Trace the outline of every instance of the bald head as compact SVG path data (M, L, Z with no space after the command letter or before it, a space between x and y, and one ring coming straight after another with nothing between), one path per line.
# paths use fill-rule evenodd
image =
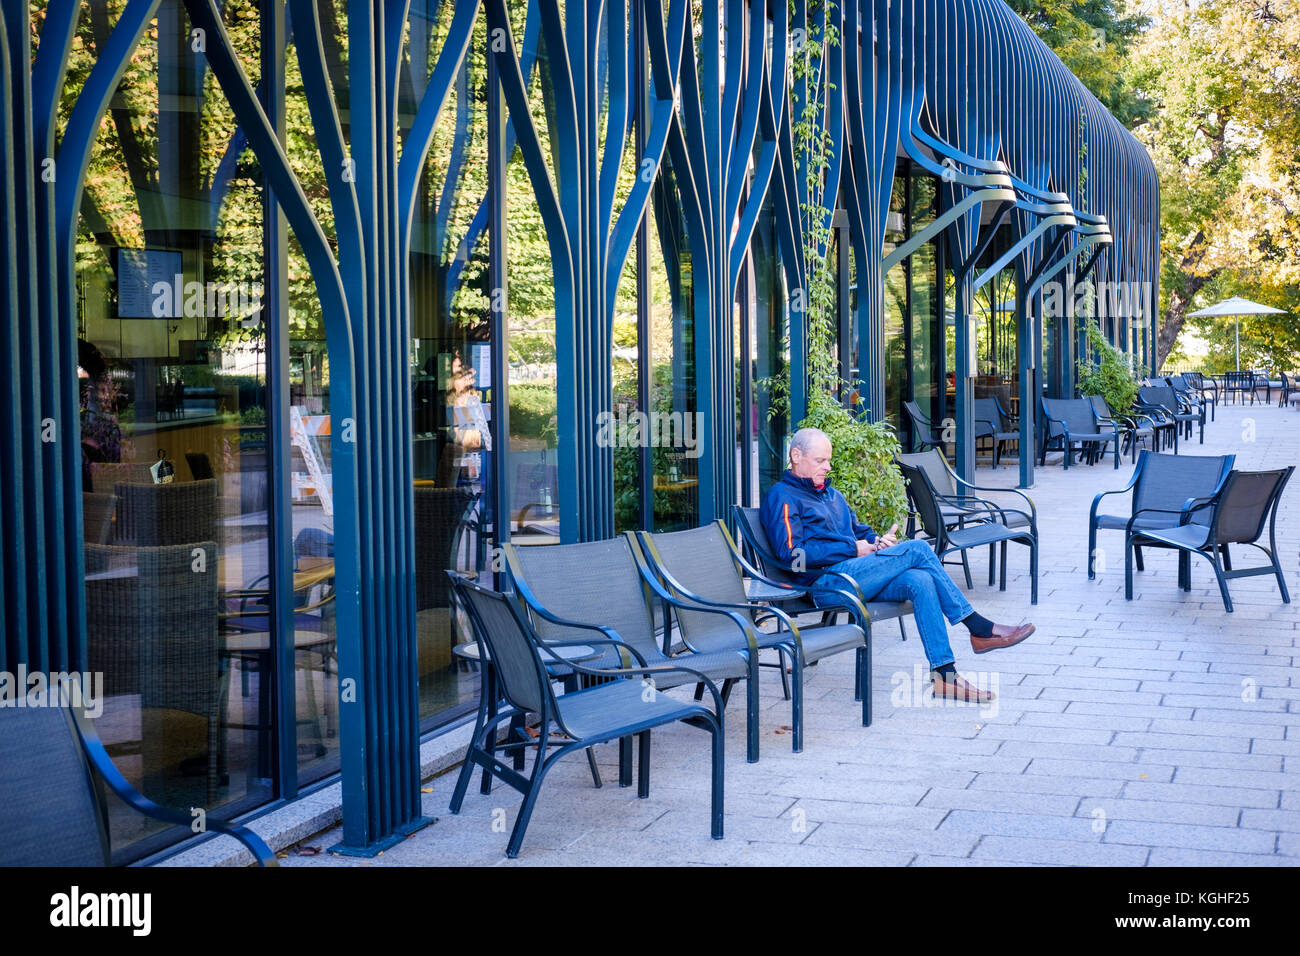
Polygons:
M819 429L809 427L798 430L791 439L790 456L791 472L798 477L810 479L816 485L824 484L829 471L832 451L831 443L827 435Z

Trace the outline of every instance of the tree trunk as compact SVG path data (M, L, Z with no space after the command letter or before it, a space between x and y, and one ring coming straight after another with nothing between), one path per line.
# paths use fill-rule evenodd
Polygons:
M1185 323L1188 306L1198 291L1217 275L1220 270L1216 269L1204 274L1194 270L1200 259L1199 247L1204 242L1204 232L1200 231L1188 246L1178 265L1178 272L1182 280L1179 286L1171 291L1169 305L1162 316L1156 337L1157 370L1161 367L1174 345Z

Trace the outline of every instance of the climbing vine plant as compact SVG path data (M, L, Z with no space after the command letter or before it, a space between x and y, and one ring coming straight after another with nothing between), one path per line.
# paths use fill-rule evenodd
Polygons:
M835 203L838 183L828 181L834 140L825 122L829 98L838 94L838 88L827 68L827 51L841 42L834 21L834 4L826 0L820 35L808 35L802 44L796 43L790 63L796 87L806 85L808 94L791 128L796 163L804 178L804 197L799 207L805 290L794 290L793 296L801 295L804 315L808 390L807 413L798 427L817 427L827 434L834 448L830 478L862 520L882 532L905 517L907 509L906 491L900 474L892 459L902 450L893 431L884 422L869 422L855 417L839 399L853 387L840 377L835 334L837 287L835 265L830 256L833 236L830 213Z

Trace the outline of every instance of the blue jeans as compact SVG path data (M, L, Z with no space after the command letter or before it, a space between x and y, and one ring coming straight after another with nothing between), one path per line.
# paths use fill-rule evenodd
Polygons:
M955 624L974 612L973 608L958 589L929 545L920 540L904 539L894 546L873 554L845 560L821 570L844 573L856 581L865 599L895 602L910 601L914 604L914 615L926 656L932 669L954 662L954 656L949 643L945 621ZM822 605L834 603L833 591L848 592L847 584L841 579L822 576L815 582L811 594Z

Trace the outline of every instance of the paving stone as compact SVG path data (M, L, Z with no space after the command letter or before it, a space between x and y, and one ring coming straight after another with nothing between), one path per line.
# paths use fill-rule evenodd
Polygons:
M1219 737L1196 734L1189 723L1185 732L1165 733L1143 733L1121 732L1116 734L1114 742L1115 746L1123 746L1158 749L1187 750L1245 753L1250 751L1251 739L1243 737Z
M1107 823L1102 842L1210 850L1245 853L1268 853L1274 850L1276 842L1275 834L1232 827L1220 827L1124 820L1113 820Z
M1278 807L1278 794L1274 791L1228 787L1167 783L1137 780L1124 783L1123 796L1134 799L1208 804L1246 808L1260 808L1269 809Z
M1175 767L1143 763L1128 763L1109 760L1076 760L1035 757L1024 775L1029 776L1038 774L1053 775L1070 775L1082 777L1114 777L1118 779L1131 779L1167 782L1172 778Z
M1110 779L1085 778L1057 775L979 773L968 789L981 790L1012 791L1018 793L1061 794L1074 795L1085 792L1118 796L1122 791L1125 782L1120 778Z
M1104 797L1085 796L1079 799L1076 815L1093 819L1116 820L1122 819L1168 823L1183 823L1229 827L1236 825L1241 812L1236 807L1199 804L1123 799ZM1101 811L1104 816L1098 818L1097 811Z
M971 853L974 858L996 860L1012 864L1035 863L1065 866L1140 866L1145 864L1149 852L1147 848L1100 843L1092 844L1068 840L1038 839L998 835L984 837Z
M806 843L814 846L821 845L853 847L875 850L888 850L960 857L967 857L977 842L977 836L944 830L934 831L857 825L842 823L825 823L809 834Z
M1194 867L1202 868L1211 867L1296 866L1296 861L1280 855L1272 854L1252 854L1177 848L1155 847L1150 850L1149 866Z
M1268 810L1246 809L1241 812L1241 826L1246 827L1295 833L1300 833L1300 810L1292 809Z
M1101 837L1093 828L1091 821L1072 816L1052 814L1047 815L1022 812L998 812L963 810L952 810L939 826L939 832L971 833L1005 835L1060 840L1075 840L1087 843L1097 842Z
M1177 784L1189 784L1217 786L1247 787L1268 790L1281 791L1296 782L1283 772L1271 772L1235 769L1226 769L1191 766L1178 766L1173 782Z

